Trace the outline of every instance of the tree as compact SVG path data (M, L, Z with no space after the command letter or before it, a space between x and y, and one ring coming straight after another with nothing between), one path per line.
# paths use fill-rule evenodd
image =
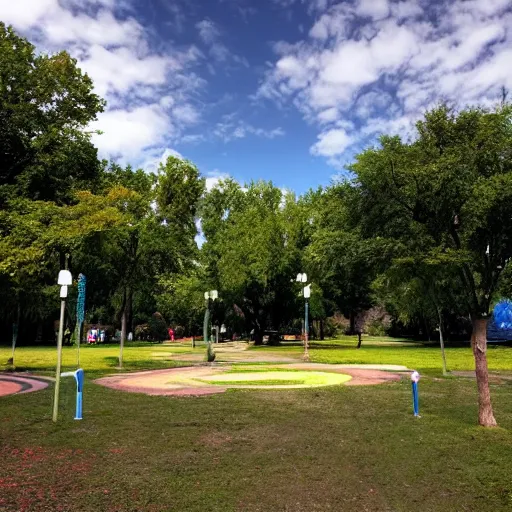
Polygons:
M333 185L325 190L316 202L311 244L307 247L306 254L307 268L311 270L312 276L323 290L324 299L330 306L330 311L337 310L350 319L350 334L356 334L356 319L359 313L372 307L372 282L375 278L382 261L388 252L383 240L363 238L358 228L354 226L349 214L349 197L353 192L349 182Z
M173 275L165 274L160 277L159 282L159 289L157 293L156 298L158 309L170 322L183 327L189 336L197 335L201 331L205 306L204 293L204 284L205 280L201 278L200 272L192 270L191 272Z
M87 126L104 107L104 102L94 94L92 81L76 67L76 61L65 52L52 55L36 54L34 46L16 34L12 28L0 23L0 205L5 205L8 198L20 197L62 203L72 201L74 192L85 188L97 179L100 171L96 150L90 140L90 133L85 131Z
M80 251L94 233L111 229L123 222L123 216L113 204L120 197L125 196L125 191L115 189L105 196L96 196L88 192L77 193L76 204L59 206L52 202L32 201L25 199L17 199L9 202L6 209L0 212L0 293L1 302L0 311L3 318L13 320L16 332L21 319L28 321L33 320L40 321L49 317L58 307L58 290L55 281L58 270L63 267L58 262L67 255L73 255Z
M156 175L145 173L141 170L123 169L115 165L110 166L103 179L105 187L119 184L133 189L131 198L118 204L119 209L127 215L130 220L103 239L99 253L110 262L111 276L113 282L110 294L112 302L116 303L121 323L120 367L122 365L122 354L128 331L132 329L133 305L136 299L142 308L156 308L155 288L157 289L160 276L172 277L175 273L188 269L197 253L194 238L197 232L195 222L197 204L204 190L204 181L200 176L198 169L191 163L174 157L169 157L166 162L161 164ZM148 316L155 312L145 310Z
M401 245L404 251L427 262L445 266L457 274L465 294L465 310L471 315L473 328L472 343L479 396L479 423L484 426L496 426L490 398L486 354L486 328L492 301L503 271L512 254L512 111L509 105L504 104L492 110L468 109L457 113L445 106L431 110L417 125L418 139L405 144L399 137L382 137L380 148L372 148L360 154L350 168L356 176L355 187L360 198L356 213L359 217L361 230L367 237L385 236Z
M203 253L207 266L207 276L212 286L219 288L221 297L243 316L249 328L254 330L255 345L262 344L264 331L270 327L276 329L288 321L296 312L296 299L292 282L298 271L293 231L287 228L286 217L287 203L296 199L291 195L284 197L282 191L271 183L262 182L252 183L244 188L232 181L226 181L206 195L202 208L202 226L206 241L203 247Z

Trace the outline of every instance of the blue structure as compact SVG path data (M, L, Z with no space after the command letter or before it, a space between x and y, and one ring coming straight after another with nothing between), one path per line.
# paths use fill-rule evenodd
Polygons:
M495 307L487 328L487 337L489 341L512 341L512 301L507 299L499 302Z
M76 405L75 420L82 420L82 398L83 394L84 372L81 368L77 370L72 372L66 372L61 374L61 377L73 376L75 379L77 387Z
M417 371L413 371L411 375L412 388L413 404L413 408L414 416L416 417L420 417L419 414L419 403L418 388L418 384L420 377L419 373Z

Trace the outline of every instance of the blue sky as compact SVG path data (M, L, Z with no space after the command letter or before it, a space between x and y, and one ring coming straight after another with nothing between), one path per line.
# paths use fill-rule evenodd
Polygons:
M153 170L166 155L178 153L195 162L207 177L209 187L227 175L242 181L265 179L297 192L328 183L360 149L375 142L380 133L395 133L414 138L414 122L428 109L443 99L459 107L471 104L491 105L498 100L501 86L512 89L512 0L171 0L18 0L0 3L0 18L34 41L40 51L68 50L95 81L97 92L108 100L108 108L93 126L104 133L93 138L102 156Z

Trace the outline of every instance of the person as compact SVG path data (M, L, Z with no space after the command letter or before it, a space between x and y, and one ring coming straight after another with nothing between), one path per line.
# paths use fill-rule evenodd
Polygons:
M128 341L132 341L133 339L133 335L131 331L128 335Z
M98 339L98 331L96 327L94 326L91 330L92 339L92 343L96 343Z
M174 332L174 331L171 326L168 331L169 337L169 338L171 341L175 341Z
M105 330L103 329L99 331L100 333L99 338L100 336L100 341L103 343L105 340Z

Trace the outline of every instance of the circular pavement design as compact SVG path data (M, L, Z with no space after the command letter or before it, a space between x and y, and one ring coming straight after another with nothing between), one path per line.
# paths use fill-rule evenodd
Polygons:
M299 363L294 364L266 367L264 371L262 366L252 367L247 365L242 371L236 372L230 371L230 366L201 366L140 372L103 377L94 381L97 384L121 391L168 396L198 396L222 393L231 388L242 389L294 389L338 385L372 385L401 380L400 374L378 369L373 364L369 369L360 364L356 367L313 363ZM399 372L406 367L397 367L392 369Z
M48 387L48 381L41 378L30 377L25 375L18 374L0 373L0 397L15 394L19 394L42 390Z

